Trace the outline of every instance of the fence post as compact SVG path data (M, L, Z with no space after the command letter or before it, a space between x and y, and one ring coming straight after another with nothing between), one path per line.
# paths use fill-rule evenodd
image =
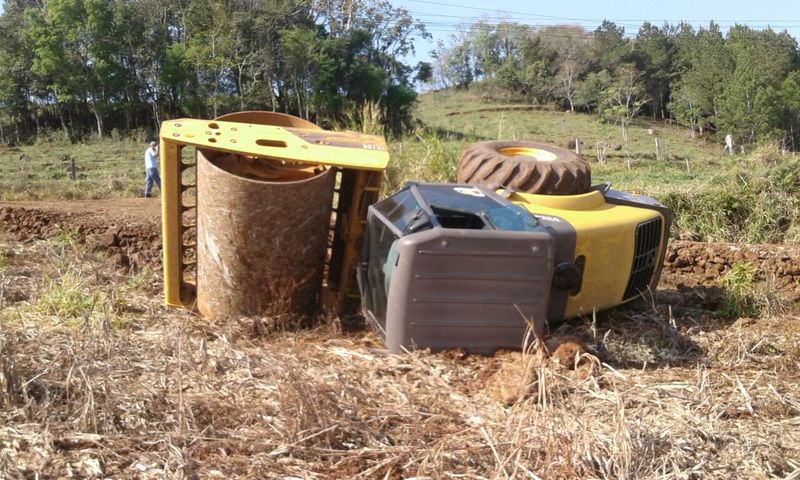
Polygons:
M74 158L70 156L69 158L70 162L70 177L72 181L76 180L76 167Z
M581 155L580 140L577 136L575 139L575 152L577 155Z

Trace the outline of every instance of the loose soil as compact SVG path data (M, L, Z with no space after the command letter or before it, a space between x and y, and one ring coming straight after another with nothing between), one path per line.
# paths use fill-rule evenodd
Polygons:
M158 199L133 198L51 202L0 202L0 229L10 233L19 241L39 240L55 236L60 232L73 232L81 240L99 249L105 250L123 267L149 265L153 268L160 267L161 251L160 227L161 209ZM753 245L670 240L663 268L660 289L676 289L690 297L697 297L697 291L719 286L719 279L737 263L749 263L757 268L758 280L781 292L791 304L800 302L800 247L779 245ZM720 296L711 289L711 297ZM711 307L706 301L705 307Z
M156 269L161 265L161 205L157 198L129 198L49 202L0 202L0 230L8 232L18 241L27 242L60 236L71 236L109 254L109 258L122 268L149 266Z
M537 352L503 351L490 358L466 355L459 351L382 356L377 337L370 332L343 332L331 318L310 331L282 332L271 327L268 319L249 318L212 321L162 306L159 275L137 278L145 264L157 273L160 262L160 204L156 198L66 202L0 203L0 250L6 266L0 268L0 304L12 313L0 319L0 477L163 478L402 478L411 476L493 478L586 478L796 478L800 469L800 401L796 390L800 360L798 317L723 319L713 313L722 300L720 277L739 261L756 266L759 280L797 303L800 248L774 245L737 245L671 241L658 291L651 304L641 303L590 319L579 319L554 326L550 359ZM114 310L122 325L108 324L102 315L71 324L56 315L45 315L35 301L53 284L46 279L79 275ZM65 254L39 239L76 239L81 247Z

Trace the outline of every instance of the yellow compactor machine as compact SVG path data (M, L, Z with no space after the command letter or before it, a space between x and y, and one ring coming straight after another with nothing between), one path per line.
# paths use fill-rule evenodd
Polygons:
M213 120L179 119L162 123L160 145L165 298L168 305L197 310L204 315L261 315L271 307L311 313L320 306L320 301L328 308L342 312L355 312L360 302L355 277L367 207L378 199L383 173L389 158L384 138L347 132L330 132L297 117L271 112L237 112ZM185 147L195 147L193 152L184 152Z
M362 312L393 353L414 348L461 348L478 352L521 346L530 321L537 337L544 337L548 323L623 304L656 287L664 257L671 218L669 210L651 198L615 191L605 185L591 186L587 162L567 151L533 142L482 142L468 147L458 163L458 184L409 183L384 199L378 200L382 176L389 159L383 138L347 132L328 132L309 122L286 115L264 112L242 112L212 120L177 120L163 123L161 134L165 295L169 305L195 309L205 315L268 315L290 310L312 313L321 305L341 313ZM181 154L185 146L197 147L194 159ZM186 170L196 169L196 181Z

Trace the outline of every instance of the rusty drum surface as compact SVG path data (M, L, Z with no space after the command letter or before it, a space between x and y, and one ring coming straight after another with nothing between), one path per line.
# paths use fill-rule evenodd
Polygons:
M318 309L335 177L335 170L304 166L286 165L277 160L242 157L217 151L197 150L197 307L201 314L208 316L233 316L264 315L284 309L298 314L308 314Z

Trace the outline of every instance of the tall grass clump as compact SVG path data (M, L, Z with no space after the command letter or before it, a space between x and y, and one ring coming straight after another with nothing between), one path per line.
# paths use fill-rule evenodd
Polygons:
M699 191L666 193L662 199L675 213L675 232L679 238L707 241L754 243L800 243L800 158L795 155L782 155L774 146L763 146L748 157L723 160L719 173L708 180L708 187Z
M92 291L85 280L73 272L67 272L59 277L49 278L45 287L38 297L36 306L39 311L48 315L53 315L62 320L71 320L84 318L88 319L93 315L98 298L96 291Z
M108 270L113 267L104 253L91 251L75 240L76 231L59 227L55 236L46 242L40 242L32 247L43 260L37 287L31 292L30 301L20 306L18 310L26 315L39 318L68 328L101 325L105 328L124 329L130 325L130 321L143 312L142 308L136 306L132 301L146 291L149 296L160 292L159 281L152 271L146 267L124 275Z
M386 171L387 185L387 191L391 192L402 186L407 181L436 182L451 182L455 181L458 158L462 148L460 143L449 141L435 132L421 129L416 132L412 140L407 140L391 143L390 148L392 159Z
M772 315L783 313L786 309L785 300L777 290L758 282L758 269L755 265L745 262L739 262L732 265L731 269L719 280L724 289L723 302L721 315L726 318L758 317L764 315Z

